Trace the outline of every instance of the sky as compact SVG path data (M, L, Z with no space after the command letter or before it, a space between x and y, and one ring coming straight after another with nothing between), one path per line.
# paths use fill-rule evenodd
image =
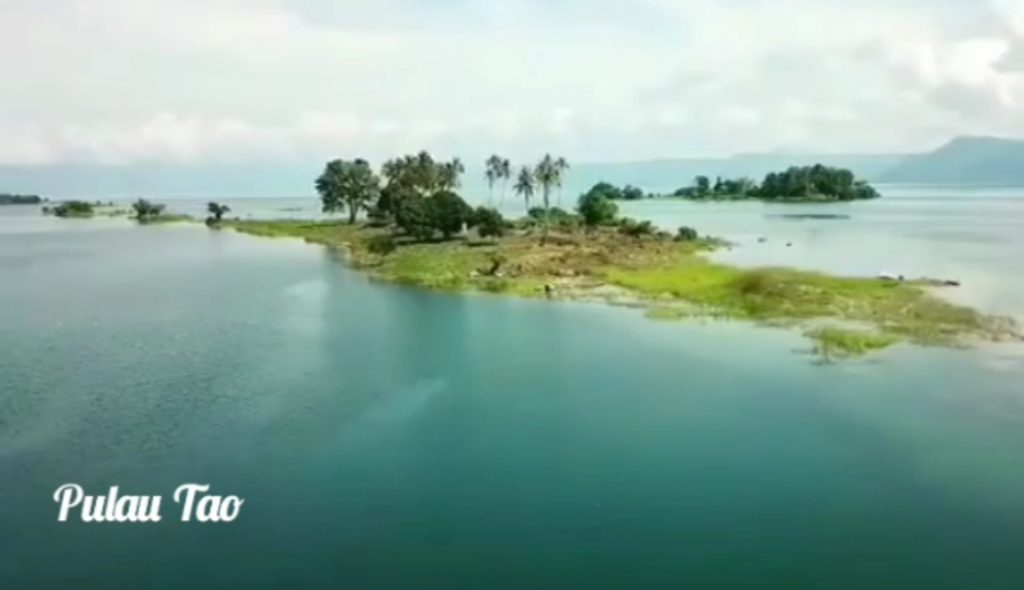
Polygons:
M752 151L837 152L903 152L930 149L957 135L1024 137L1024 0L0 0L0 166L106 165L212 162L242 163L358 156L375 160L422 149L475 161L495 152L523 161L551 151L574 160L607 161L724 155Z

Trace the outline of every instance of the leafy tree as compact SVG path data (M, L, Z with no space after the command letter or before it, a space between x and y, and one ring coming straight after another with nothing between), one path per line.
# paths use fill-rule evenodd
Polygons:
M220 204L216 202L209 202L207 206L207 212L211 215L210 219L214 222L220 222L224 214L230 212L229 206Z
M631 185L627 185L622 189L621 194L621 198L624 200L642 200L645 196L643 190L637 187Z
M327 213L347 209L349 214L349 223L354 224L359 210L369 210L370 205L380 196L380 181L368 163L360 158L353 161L335 160L328 162L323 173L316 181L316 188L321 197L323 211Z
M478 207L473 213L470 226L475 227L479 236L483 238L494 237L500 237L504 235L505 227L505 221L501 214L496 209L487 207Z
M165 209L165 205L153 203L145 199L140 198L131 205L135 213L135 218L140 221L145 221L157 217L162 214Z
M413 188L400 184L394 184L388 183L381 191L375 206L371 209L371 217L381 220L386 220L395 217L402 202L412 199L418 199L423 198L420 193Z
M446 240L454 234L462 231L463 226L471 221L473 212L472 208L458 195L450 191L440 191L428 200L430 216L433 228L441 232Z
M615 219L618 212L618 206L607 194L600 183L579 198L577 209L585 224L590 227L601 225L611 224Z
M528 212L530 208L530 200L534 193L534 176L529 167L523 166L518 175L516 183L513 190L524 199L524 204Z
M422 241L430 240L434 234L434 227L431 207L427 199L417 197L401 201L398 205L395 216L396 225L404 232L415 240Z
M445 164L436 162L428 152L422 151L415 155L407 155L387 161L382 168L382 174L386 180L386 188L412 191L423 197L430 196L442 188L442 175L447 173L450 177L446 180L451 181L450 174L462 166L453 166L447 172L443 172Z

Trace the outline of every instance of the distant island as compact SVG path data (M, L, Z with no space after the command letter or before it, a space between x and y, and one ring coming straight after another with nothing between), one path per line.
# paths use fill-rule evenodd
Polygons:
M41 197L37 195L20 195L16 194L0 193L0 205L34 205L42 203L43 201Z
M377 171L364 159L329 161L315 183L324 211L346 213L346 221L230 220L209 223L264 237L293 237L343 250L350 264L381 280L435 289L604 302L646 309L651 317L666 319L705 316L732 318L800 327L813 342L816 353L826 358L861 355L902 341L928 345L955 345L974 340L1021 339L1013 319L988 316L929 295L927 281L891 279L887 277L840 277L786 268L743 269L719 263L700 255L725 244L685 226L668 233L647 222L621 216L615 198L634 200L640 193L600 182L579 197L574 212L552 206L551 198L561 187L570 164L549 155L533 166L513 167L508 160L495 156L487 161L487 181L504 188L506 181L521 200L525 216L508 220L494 207L468 205L458 193L464 168L460 160L436 161L427 151L389 160ZM823 193L838 198L868 198L869 193L846 171L813 167L767 177L768 194L792 195L793 182L805 197ZM719 194L737 189L723 181Z
M730 179L717 178L713 185L707 176L697 176L693 185L678 189L671 195L678 198L697 200L759 200L781 202L828 202L861 200L879 198L879 193L866 181L857 179L851 170L818 165L803 167L791 167L784 171L768 173L760 185L748 178Z

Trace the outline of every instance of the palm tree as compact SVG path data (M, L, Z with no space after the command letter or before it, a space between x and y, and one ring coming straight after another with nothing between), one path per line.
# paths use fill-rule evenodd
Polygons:
M493 190L495 182L501 177L501 171L503 159L496 154L489 157L485 162L485 175L489 189L489 199L488 203L490 206L493 202Z
M558 206L561 206L562 191L563 185L563 177L565 172L569 170L570 166L564 157L559 157L555 162L555 166L559 171L557 185L559 190L558 197Z
M465 168L460 159L456 157L451 162L443 163L440 169L439 190L453 190L460 187L460 175L465 172Z
M534 193L534 174L528 166L523 166L520 171L514 188L515 193L523 197L527 214L529 213L530 199Z
M541 244L545 244L549 230L550 194L552 187L561 187L563 170L567 169L568 165L562 157L556 160L549 154L546 154L536 167L535 173L535 177L542 190L544 206L544 220Z
M501 159L498 169L498 176L502 181L502 192L499 204L503 203L507 188L507 184L511 177L511 164L509 159Z

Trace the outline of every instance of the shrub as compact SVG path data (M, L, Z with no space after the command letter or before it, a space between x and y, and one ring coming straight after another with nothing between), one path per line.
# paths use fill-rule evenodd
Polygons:
M609 198L602 193L592 190L582 195L579 199L577 209L585 225L590 226L606 225L614 222L618 212L618 206Z
M678 228L675 238L676 241L684 242L695 241L699 238L699 234L694 228L686 226L682 226Z
M657 231L650 221L638 221L631 218L625 218L620 221L619 228L620 233L629 236L637 238L652 235Z
M367 248L370 253L378 255L382 257L389 255L397 249L397 245L393 237L389 235L378 235L368 239Z
M91 216L93 213L93 205L85 201L73 200L69 200L61 203L52 209L52 213L56 216L61 217L80 217Z
M476 227L478 235L483 238L494 237L500 237L504 235L505 227L505 221L501 214L495 208L482 207L478 207L473 213L470 225Z

